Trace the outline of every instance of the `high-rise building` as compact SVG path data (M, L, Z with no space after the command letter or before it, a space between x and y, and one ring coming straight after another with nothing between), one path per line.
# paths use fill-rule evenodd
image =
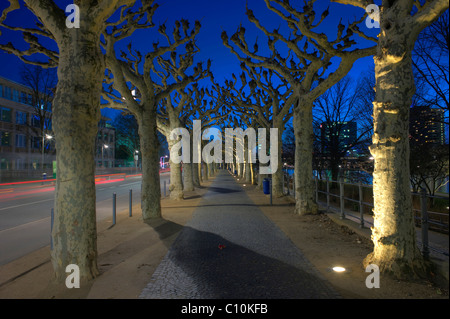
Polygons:
M440 109L431 108L427 106L415 106L410 109L410 140L418 145L430 144L445 145L444 113L444 110Z
M321 133L321 145L323 154L328 154L336 150L343 150L350 147L356 142L357 138L357 124L355 121L351 121L339 122L336 121L332 122L324 122L320 125Z

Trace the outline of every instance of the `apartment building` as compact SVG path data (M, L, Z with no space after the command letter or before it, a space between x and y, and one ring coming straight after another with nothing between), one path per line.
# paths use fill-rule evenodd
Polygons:
M410 109L410 137L415 144L420 145L428 144L442 145L446 144L445 143L444 110L441 109L431 108L427 106L415 106Z
M98 125L98 130L95 148L96 146L95 158L97 168L111 168L115 166L116 133L116 131L108 122L111 120L103 116Z
M33 104L32 89L26 86L4 78L0 77L0 172L2 177L12 177L20 175L26 177L33 177L40 176L44 171L48 171L52 172L52 164L55 159L55 145L51 128L51 120L46 118L43 122L45 126L44 132L42 132L40 119ZM47 114L51 114L51 103L40 106L45 109Z
M335 121L333 122L324 122L320 125L321 135L321 149L323 154L329 154L333 149L337 149L341 150L349 147L355 143L357 139L357 124L355 121L351 121L339 122Z
M49 176L53 176L53 165L56 160L55 137L52 130L51 117L52 105L49 103L39 106L45 109L47 115L44 121L44 129L42 130L41 120L33 101L33 93L31 88L0 76L0 181L22 178L40 178L44 172ZM108 124L105 118L99 121L95 156L96 166L102 168L114 167L115 151L115 129Z

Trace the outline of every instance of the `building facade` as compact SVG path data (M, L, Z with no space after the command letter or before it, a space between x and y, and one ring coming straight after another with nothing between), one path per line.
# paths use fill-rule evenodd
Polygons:
M42 176L42 172L52 173L52 164L55 159L55 145L51 129L51 121L44 121L45 125L45 129L42 133L40 119L36 112L33 102L32 90L28 87L1 77L0 79L0 175L4 178L19 176L28 177L35 177ZM41 105L50 113L51 113L51 105Z
M108 122L110 119L103 117L98 124L98 131L97 135L96 142L95 160L97 168L110 168L115 167L115 161L116 139L116 131Z
M356 142L357 138L357 123L354 121L346 121L344 122L324 122L320 125L321 135L321 148L322 154L326 154L333 153L334 149L340 150L348 148Z
M0 182L21 179L30 179L41 178L45 172L47 177L53 176L53 165L56 160L55 136L52 130L51 119L51 104L40 106L46 108L48 116L45 120L43 126L33 101L33 92L31 88L0 76ZM97 167L106 168L114 167L115 149L115 130L103 119L99 122L96 143L95 159Z
M415 106L410 109L410 137L412 142L416 143L416 145L432 144L439 145L444 145L445 143L444 111L445 110L432 108L425 106Z

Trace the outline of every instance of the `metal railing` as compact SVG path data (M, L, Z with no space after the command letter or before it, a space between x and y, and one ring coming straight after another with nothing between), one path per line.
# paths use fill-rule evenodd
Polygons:
M369 216L374 206L373 203L373 194L367 194L364 189L372 189L373 186L360 183L344 183L343 179L336 181L325 179L318 179L316 175L315 180L315 199L318 204L322 203L326 208L327 212L338 211L340 219L344 219L348 216L358 221L360 228L365 228L367 224L373 226L373 222L364 217ZM429 246L429 233L430 229L442 233L449 234L449 214L431 211L428 209L429 198L444 199L448 200L448 197L428 195L424 189L419 193L412 192L412 197L419 196L420 202L420 208L414 208L414 217L416 226L421 228L421 239L418 244L424 257L428 258L431 250L448 257L449 253L438 248ZM295 196L295 182L291 175L284 174L283 183L283 189L285 190L287 185L287 194ZM352 186L352 197L346 195L345 187ZM334 187L335 192L331 192L331 185L334 183L338 185ZM338 208L332 204L333 197L338 204ZM325 197L325 201L320 201L320 196ZM372 201L366 201L368 196ZM321 188L320 184L326 184ZM351 214L356 211L359 214ZM368 209L370 212L366 213Z

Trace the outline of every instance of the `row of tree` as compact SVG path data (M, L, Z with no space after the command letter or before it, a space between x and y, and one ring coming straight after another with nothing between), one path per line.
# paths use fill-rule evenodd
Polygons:
M94 141L101 109L100 96L108 101L107 107L124 109L133 114L138 122L142 164L142 213L144 219L161 217L157 129L168 136L169 148L174 147L175 141L170 135L173 128L193 128L190 119L207 117L212 125L229 115L224 105L232 105L252 116L248 125L277 128L282 132L288 118L293 116L295 143L295 162L296 212L300 214L313 214L319 211L314 199L312 166L313 158L313 107L316 99L347 75L356 60L373 54L375 62L376 95L373 104L374 131L370 150L375 160L374 179L374 226L373 230L374 252L366 258L365 264L374 263L399 277L426 272L426 265L416 247L410 192L409 149L409 109L414 91L414 83L411 56L415 41L422 30L448 9L448 0L427 0L424 5L412 0L382 1L378 39L366 35L357 26L367 18L344 25L340 21L336 28L336 37L331 37L317 31L329 14L328 8L318 15L311 0L300 9L285 0L263 0L269 10L285 24L285 33L277 29L270 32L248 7L247 17L266 37L268 55L261 54L257 43L252 47L248 43L242 26L229 38L226 32L222 33L223 44L242 62L241 88L237 87L236 76L221 88L213 81L217 99L210 105L204 102L204 91L194 83L211 75L210 62L194 64L194 55L199 52L195 39L202 25L196 21L192 28L187 20L177 21L171 35L163 24L157 30L166 40L165 46L156 41L148 52L139 52L130 44L118 55L116 43L132 35L135 30L153 28L152 18L158 6L154 1L143 1L139 5L133 0L100 0L79 2L80 28L66 28L64 11L52 1L25 0L25 4L39 20L36 27L9 26L4 22L8 14L20 7L19 0L9 0L10 6L3 10L0 21L3 27L22 32L29 49L19 50L11 44L1 45L2 50L15 54L23 61L48 67L58 67L58 83L53 105L53 127L57 137L57 177L52 258L56 279L64 283L66 265L76 263L80 268L82 279L88 280L98 275L96 240L94 165L93 159ZM182 199L180 167L171 162L171 195ZM360 0L333 0L339 3L366 8L370 1ZM56 41L58 50L52 50L41 43L42 36ZM25 58L37 52L45 54L49 59L44 62ZM354 40L355 36L372 44L363 48ZM279 175L272 177L278 186Z

